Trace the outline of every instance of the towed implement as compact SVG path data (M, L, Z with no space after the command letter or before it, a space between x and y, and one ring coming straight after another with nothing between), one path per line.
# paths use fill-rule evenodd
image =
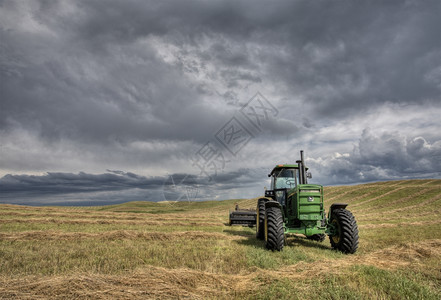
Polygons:
M330 239L331 247L344 253L355 253L358 247L358 228L354 217L351 212L346 209L347 203L335 203L331 205L327 215L325 212L323 186L315 184L308 184L307 180L312 177L304 163L303 151L299 151L301 159L296 161L296 164L276 165L268 176L271 177L271 189L265 191L265 198L258 199L257 208L256 238L265 240L266 247L271 250L282 250L285 244L285 236L291 234L303 234L309 239L322 242L327 235Z
M257 214L256 210L252 209L239 209L239 207L236 203L235 210L229 212L229 225L242 225L252 227L256 225Z

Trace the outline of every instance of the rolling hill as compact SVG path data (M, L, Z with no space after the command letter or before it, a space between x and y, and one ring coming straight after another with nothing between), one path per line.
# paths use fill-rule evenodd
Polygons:
M34 207L0 204L0 298L33 299L51 298L108 299L182 298L199 299L215 298L286 299L373 299L441 299L441 179L379 182L352 186L325 187L325 208L336 202L347 202L357 221L360 233L360 247L355 255L347 255L331 250L328 239L321 243L296 236L288 238L288 244L281 253L264 250L263 242L256 240L254 229L239 226L227 227L228 211L237 203L242 207L255 207L257 199L169 203L133 202L117 205L97 207Z

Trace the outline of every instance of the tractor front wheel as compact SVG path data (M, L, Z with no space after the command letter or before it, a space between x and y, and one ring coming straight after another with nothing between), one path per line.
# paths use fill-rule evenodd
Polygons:
M285 237L284 238L283 218L282 213L279 207L270 207L266 210L265 219L265 240L267 249L274 251L275 250L279 251L283 250Z
M265 210L265 202L268 200L264 198L260 198L258 201L257 206L257 210L256 208L257 213L256 224L256 238L262 240L264 239L264 230Z
M334 234L329 236L331 245L334 249L338 250L344 253L355 253L358 247L358 228L354 217L351 212L345 209L340 208L332 211L330 222L334 227Z

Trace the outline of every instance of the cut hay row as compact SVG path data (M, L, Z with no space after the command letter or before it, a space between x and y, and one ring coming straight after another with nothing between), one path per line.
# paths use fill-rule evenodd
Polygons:
M283 275L293 279L304 277L307 272L309 277L336 272L341 268L356 265L367 265L385 269L393 269L398 267L407 266L416 263L420 263L422 259L437 258L441 258L441 239L435 239L431 240L426 240L419 243L408 243L399 245L395 245L390 247L372 252L364 255L360 255L331 260L326 259L322 261L311 264L306 262L300 262L296 264L288 266L279 270L273 270L267 272L277 277Z
M375 197L371 198L368 196L373 193L373 192L366 194L354 198L349 202L353 202L353 200L366 199L350 205L353 208L359 209L360 206L364 206L369 203L369 204L377 200L380 200L384 198L392 198L388 201L379 201L382 202L371 207L371 210L388 207L390 206L395 207L400 203L404 203L410 200L416 199L427 193L435 192L433 191L441 192L441 184L440 186L428 187L422 189L419 185L417 189L407 186L403 186L390 190ZM413 193L408 194L404 197L400 197L400 192L407 189ZM378 193L378 188L375 192Z
M76 216L88 218L97 218L106 217L116 219L124 219L133 220L151 218L160 219L158 218L169 219L183 219L206 220L211 218L205 214L203 215L192 210L188 212L182 213L171 212L169 213L165 212L160 214L156 213L140 212L121 212L104 210L106 211L88 210L84 211L72 210L67 210L62 207L51 209L47 211L30 207L14 205L14 210L9 206L4 204L0 204L0 210L3 215L13 215L26 217L31 216L64 217L76 217ZM231 209L233 209L232 205Z
M346 200L352 203L360 199L365 199L371 201L377 200L381 197L389 195L406 188L410 188L419 189L424 186L435 184L435 188L437 187L441 187L441 180L434 179L436 180L428 180L419 184L415 184L414 182L418 182L418 180L410 181L413 184L409 184L409 181L395 181L382 183L369 184L365 184L352 187L344 186L340 188L334 190L334 187L325 187L325 202L333 202L338 201L345 198L345 196L352 194L355 192L359 192L366 191L360 195ZM377 193L383 190L388 192L376 197L371 199L370 200L368 196L374 193ZM332 194L337 193L337 195L331 197L330 192L328 192L331 188ZM353 206L355 205L359 206L363 203L354 203Z
M111 224L126 225L133 225L156 226L220 226L224 224L220 222L178 222L146 221L147 220L139 221L120 220L104 219L98 220L76 219L66 219L44 218L43 219L37 218L26 218L24 219L0 219L0 224L26 223L37 224L94 224L107 225Z
M180 219L188 221L207 221L211 219L210 217L193 215L192 216L186 215L178 215L174 214L170 215L160 214L162 215L154 214L143 215L137 214L132 214L118 213L110 214L106 212L98 213L94 212L78 213L68 213L70 214L62 213L26 213L11 211L5 211L2 213L2 217L12 216L26 218L30 217L47 218L71 218L92 219L103 219L126 220L146 220L153 219L156 221L164 221L175 220Z
M204 299L208 297L224 297L229 294L234 286L234 280L209 273L185 269L172 270L158 267L149 267L132 274L123 276L105 275L98 274L63 276L39 277L32 276L10 280L6 278L0 278L0 298L36 299L116 299L160 299L164 298L171 299Z
M43 241L48 240L69 240L90 239L107 240L130 239L134 239L155 240L164 241L180 239L197 240L207 239L230 240L239 240L244 238L236 235L227 235L222 233L198 231L187 231L166 233L162 232L144 232L129 230L119 230L97 233L75 232L67 232L55 231L51 231L31 231L8 233L4 233L0 232L0 240L9 241L16 241L39 240Z
M349 186L325 187L325 190L331 189L336 189L335 193L336 192L340 194L338 196L345 194L347 194L346 192L350 193L356 191L370 189L374 188L375 189L386 187L395 187L407 182L406 180L400 180L396 181L392 181L376 182L357 185Z
M348 273L351 266L362 265L372 266L386 270L400 268L418 264L427 259L441 259L441 239L426 240L422 243L409 243L391 247L362 256L354 256L333 260L326 259L312 264L302 262L275 270L265 270L259 269L241 274L219 274L183 268L171 269L149 266L140 269L130 274L120 275L86 274L76 274L60 276L40 276L0 277L0 298L36 299L63 299L67 298L96 299L116 298L121 299L170 298L189 298L196 299L219 298L231 298L240 295L244 297L258 294L265 282L270 283L276 280L285 279L297 281L312 277L316 280L331 274Z
M389 210L383 212L379 212L375 210L373 210L363 213L358 213L356 217L361 218L367 216L375 215L376 217L383 216L388 218L392 215L391 214L408 211L414 213L414 209L424 207L428 210L432 211L433 205L440 200L441 200L441 191L440 193L434 196L420 202L416 204L405 206L407 205L399 205L401 206L397 208L387 209Z
M360 229L364 229L383 228L399 227L406 226L424 226L441 224L441 220L435 220L431 221L423 221L411 222L405 221L397 223L391 223L371 224L364 224L358 225L359 230Z
M355 192L366 191L370 191L372 188L370 186L366 186L362 185L363 186L345 187L347 188L342 190L344 190L344 192L338 191L336 195L331 197L329 197L327 192L325 187L325 201L330 202L337 201L344 198L346 195L351 194Z
M355 208L356 207L363 206L367 204L390 195L391 195L396 193L408 187L397 187L391 190L390 191L389 187L384 187L384 190L389 190L386 192L380 194L380 195L370 198L371 197L367 197L373 193L377 193L383 189L377 189L367 194L361 195L355 200L363 199L363 200L356 203L351 204L351 207Z
M413 212L404 213L397 215L389 215L385 214L381 215L382 214L375 215L375 214L359 216L358 214L356 215L358 224L378 224L379 222L398 223L412 222L414 220L434 220L433 215L441 215L441 208L433 210L420 212L411 213Z
M375 205L375 209L380 209L384 208L401 206L404 204L412 202L415 199L425 199L422 196L429 194L429 195L434 193L432 192L437 192L438 195L441 191L441 187L428 187L423 189L419 188L414 192L409 193L407 196L403 197L395 197L395 199L388 201L384 201L381 203Z

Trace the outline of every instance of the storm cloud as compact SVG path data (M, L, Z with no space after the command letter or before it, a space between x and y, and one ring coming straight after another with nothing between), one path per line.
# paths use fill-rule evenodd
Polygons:
M441 140L432 144L428 142L421 136L410 138L397 132L385 132L380 135L376 135L369 129L365 129L358 143L351 152L343 153L334 153L330 155L322 157L317 160L310 159L311 166L315 166L319 172L322 179L334 184L338 184L342 182L351 183L397 179L428 178L439 177L439 171L441 168Z
M391 179L441 177L441 38L439 34L441 3L437 1L272 1L104 1L7 1L0 1L0 185L2 202L13 203L25 198L28 203L45 203L44 195L62 202L112 203L134 200L164 200L163 185L167 186L171 175L186 179L186 187L196 187L199 199L246 198L260 195L267 184L266 174L275 164L295 161L299 149L304 149L316 182L323 184L342 184ZM249 134L245 145L236 153L225 148L216 136L234 116ZM258 127L240 111L256 94L261 95L276 109ZM202 168L195 158L202 153L208 159L207 145L212 147L219 166ZM105 170L124 170L118 173Z

